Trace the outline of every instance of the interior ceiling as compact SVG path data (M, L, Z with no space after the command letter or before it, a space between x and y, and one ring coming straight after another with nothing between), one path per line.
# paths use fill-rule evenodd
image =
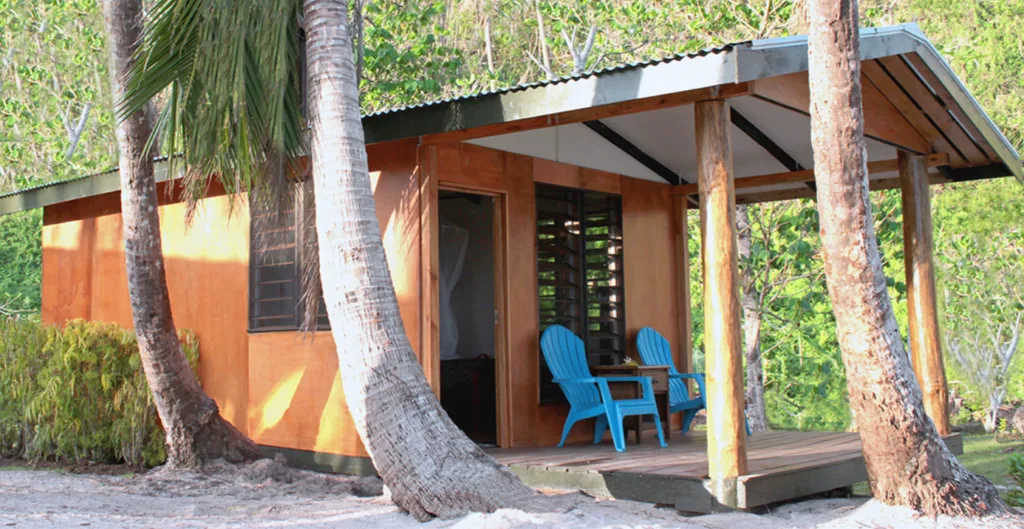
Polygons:
M616 173L647 180L665 182L663 178L581 122L559 126L469 140L473 144L500 150ZM696 183L696 153L693 105L685 105L640 113L621 115L600 120L608 127L648 155L673 171L686 183ZM813 168L813 155L810 140L810 118L804 114L751 96L741 96L729 100L732 107L804 168ZM734 124L732 130L734 173L737 180L761 175L788 172L788 168ZM891 160L896 158L896 148L867 137L868 161ZM737 189L737 196L792 189L807 189L804 183L783 183L772 185ZM895 172L871 174L871 179L892 178L896 176Z

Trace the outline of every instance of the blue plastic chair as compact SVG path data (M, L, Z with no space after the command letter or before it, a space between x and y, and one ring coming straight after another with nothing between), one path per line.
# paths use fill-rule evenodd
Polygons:
M706 393L704 374L686 374L678 372L675 366L668 341L653 328L645 327L638 332L637 339L637 349L644 364L649 366L660 365L669 367L669 414L683 412L682 434L687 433L694 418L698 412L706 407L705 397ZM700 392L698 396L691 397L684 382L685 379L692 379L696 381ZM749 424L746 425L747 435L751 434Z
M559 325L552 325L545 330L541 337L540 344L544 357L556 383L561 387L570 404L570 410L564 426L561 440L557 446L562 447L573 425L580 420L597 417L593 443L600 443L606 430L610 428L616 452L625 451L624 417L638 415L653 415L657 429L658 438L662 447L667 447L664 437L650 377L617 376L613 377L593 377L589 370L583 341L568 329ZM643 391L642 399L613 400L609 388L608 382L633 382L641 384Z

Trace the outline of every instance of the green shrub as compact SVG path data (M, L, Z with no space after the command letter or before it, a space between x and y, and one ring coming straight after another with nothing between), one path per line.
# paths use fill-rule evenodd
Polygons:
M1010 477L1015 484L1007 494L1007 500L1012 506L1019 507L1024 507L1024 454L1016 453L1011 456L1009 461L1010 467Z
M28 319L2 319L0 323L0 455L33 459L88 460L153 466L162 463L166 456L164 437L141 364L134 332L113 324L75 320L62 327L45 326ZM182 330L181 337L185 353L194 368L198 359L198 341L193 333Z

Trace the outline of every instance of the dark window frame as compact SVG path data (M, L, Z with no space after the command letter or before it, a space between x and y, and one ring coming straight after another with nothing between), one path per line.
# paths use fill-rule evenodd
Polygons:
M588 363L592 366L617 364L626 355L625 290L623 263L622 195L537 183L535 187L537 235L536 239L538 282L538 321L541 334L551 323L564 325L583 339L587 349ZM539 350L540 403L563 402L564 396L553 379Z
M251 333L299 331L304 317L305 307L301 301L303 260L303 246L304 220L307 216L296 185L292 185L278 213L259 211L254 200L250 199L249 295L247 332ZM317 330L330 330L321 291ZM277 214L285 215L282 219L262 222L260 218ZM261 319L269 318L279 319L282 323L260 323ZM264 258L263 252L277 252L277 258ZM291 236L273 238L267 234L286 233ZM275 279L262 280L263 274ZM273 249L267 249L268 243Z

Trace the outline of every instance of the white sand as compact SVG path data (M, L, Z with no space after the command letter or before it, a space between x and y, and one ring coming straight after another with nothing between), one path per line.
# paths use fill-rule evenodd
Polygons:
M40 528L57 527L123 528L154 527L173 529L197 527L305 528L416 528L489 529L549 527L564 529L636 528L735 529L791 529L976 528L1024 528L1024 517L980 520L921 519L908 509L895 508L861 500L837 499L817 500L785 505L765 515L736 513L691 517L680 516L673 510L627 501L601 501L569 495L560 513L529 513L517 510L503 510L490 514L472 514L461 519L420 524L396 508L381 493L380 481L372 478L348 478L291 470L267 459L240 470L225 464L212 473L186 474L155 471L145 475L126 477L69 474L61 472L0 469L0 527Z

